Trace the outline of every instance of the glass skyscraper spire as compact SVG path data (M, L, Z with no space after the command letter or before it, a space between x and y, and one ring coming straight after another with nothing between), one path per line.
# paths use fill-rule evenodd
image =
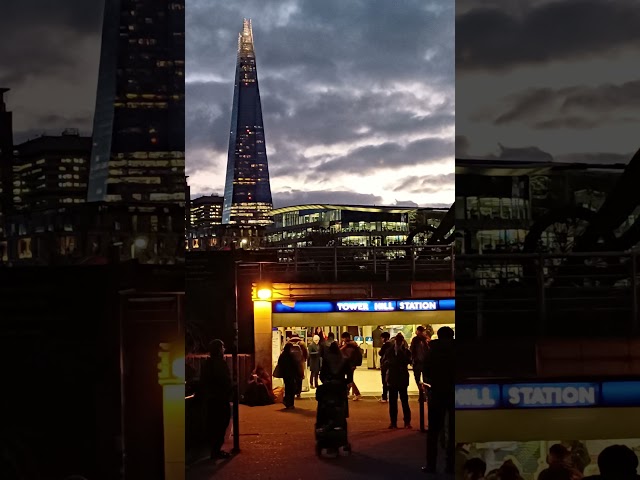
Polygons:
M106 0L93 135L88 194L88 202L158 203L185 204L184 80L185 46L184 0Z
M242 31L239 35L237 61L227 168L222 220L224 224L267 225L271 223L272 199L270 187L264 132L251 21L244 19Z

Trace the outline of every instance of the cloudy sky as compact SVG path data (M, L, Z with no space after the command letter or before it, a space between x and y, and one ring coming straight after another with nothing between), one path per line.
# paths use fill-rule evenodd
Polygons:
M252 19L272 190L276 206L316 202L365 204L448 205L454 200L454 9L451 0L271 0L187 0L187 80L186 91L187 171L193 195L223 192L226 163L238 33L244 17Z
M2 37L0 44L0 87L11 88L7 96L7 106L14 114L14 142L18 143L43 133L58 134L66 128L78 128L87 135L91 132L96 89L100 47L100 36L103 0L66 0L53 2L49 0L2 0L0 19L0 30Z
M537 159L553 158L557 161L627 162L640 145L640 1L631 0L457 0L456 20L456 155L463 157L486 156Z

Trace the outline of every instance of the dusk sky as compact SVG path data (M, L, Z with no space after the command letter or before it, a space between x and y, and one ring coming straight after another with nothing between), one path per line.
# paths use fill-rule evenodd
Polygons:
M450 205L454 199L454 6L450 0L354 1L335 0L267 1L187 0L186 102L187 168L192 195L223 192L229 135L238 34L244 17L252 20L272 191L276 206L317 202L359 204Z
M592 162L627 163L640 145L640 5L637 0L489 0L483 1L457 0L456 28L456 155L462 157L502 157L516 159ZM500 153L499 143L507 149Z
M7 107L14 113L14 142L18 143L43 133L58 135L66 128L79 128L83 134L91 134L95 100L100 49L101 21L104 2L100 0L67 0L53 2L49 0L2 0L0 19L0 30L2 34L0 45L0 87L9 88Z

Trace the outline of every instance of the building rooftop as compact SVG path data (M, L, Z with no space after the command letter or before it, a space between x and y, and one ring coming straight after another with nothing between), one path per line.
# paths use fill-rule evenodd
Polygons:
M607 170L613 173L622 173L628 164L619 163L613 164L591 163L574 163L554 162L490 159L456 158L456 174L477 174L497 176L508 176L534 174L538 175L547 174L554 172L571 170L580 171L586 171Z
M43 152L62 151L83 151L90 152L92 145L92 138L89 136L82 136L76 133L64 133L58 136L45 135L32 139L15 146L15 148L21 155L38 154Z
M447 212L449 208L423 207L384 206L368 205L352 205L330 204L305 204L303 205L297 205L289 206L273 209L272 214L274 215L299 211L302 210L344 210L366 212L404 213L421 210L427 210Z

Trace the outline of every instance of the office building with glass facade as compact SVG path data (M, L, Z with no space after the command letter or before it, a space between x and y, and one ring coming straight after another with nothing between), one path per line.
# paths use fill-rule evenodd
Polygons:
M184 0L121 0L105 2L102 45L94 123L88 194L88 202L163 203L185 204L184 149L184 67L185 41Z
M566 218L550 223L541 234L541 247L550 252L561 253L570 249L570 245L585 229L589 212L596 212L603 204L607 196L615 187L625 168L624 164L605 165L589 164L571 164L493 160L457 159L456 164L456 223L459 252L464 253L516 253L524 250L525 239L533 225L555 211L564 211ZM637 209L629 218L627 227L631 226L640 213Z
M428 208L385 206L325 205L316 204L285 207L273 210L273 224L266 229L265 245L274 247L339 246L384 246L405 245L409 243L426 243L430 241L430 234L434 233L449 210L444 208Z
M222 220L224 224L257 225L269 225L271 221L272 199L270 186L264 129L256 65L256 59L251 21L245 19L238 41L238 49L230 135Z

